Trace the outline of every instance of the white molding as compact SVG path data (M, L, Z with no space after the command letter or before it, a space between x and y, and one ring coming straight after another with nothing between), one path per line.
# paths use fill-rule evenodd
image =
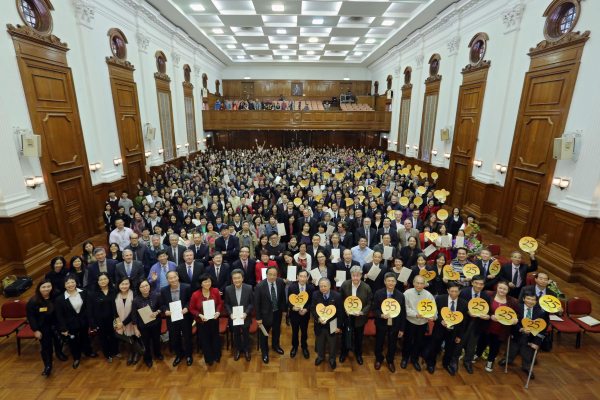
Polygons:
M416 69L421 69L423 65L424 60L424 56L425 55L421 54L417 56L416 55L415 61L416 65Z
M199 77L201 73L201 68L200 64L194 62L193 71L196 77Z
M73 5L75 9L75 16L78 24L87 28L91 30L93 29L92 22L95 16L95 7L87 2L82 0L73 0Z
M181 61L181 56L180 54L176 52L172 52L171 55L173 63L173 64L175 67L179 67L180 59Z
M448 56L451 57L457 54L458 52L460 40L460 36L455 36L455 37L449 40L446 44L448 51Z
M138 43L138 47L140 51L147 54L147 49L150 43L150 38L142 32L138 31L136 34L137 41Z
M517 4L510 8L506 11L502 13L502 19L503 23L506 28L504 32L505 35L519 30L522 17L524 13L525 6L521 4Z

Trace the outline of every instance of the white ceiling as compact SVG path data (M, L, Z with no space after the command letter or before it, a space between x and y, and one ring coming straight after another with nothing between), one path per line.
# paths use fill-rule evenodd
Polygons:
M204 45L216 56L227 64L249 62L253 63L276 62L338 63L368 65L406 37L413 31L435 18L438 13L456 0L392 0L388 1L366 0L358 1L294 0L147 0L169 20L187 32L190 36ZM282 6L284 11L275 11L273 6ZM196 11L191 7L201 6L204 10Z

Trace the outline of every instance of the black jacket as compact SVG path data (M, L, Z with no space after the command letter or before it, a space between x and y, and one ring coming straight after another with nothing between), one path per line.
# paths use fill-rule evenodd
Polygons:
M313 294L317 289L314 285L307 281L305 285L305 290L309 296L308 300L302 308L309 310L306 314L300 315L298 311L293 311L293 305L289 301L289 296L292 294L298 295L300 292L300 287L298 282L293 282L288 288L288 298L287 305L290 310L289 313L291 323L298 324L303 321L310 320L310 309L312 300Z
M194 244L189 247L189 250L192 250L194 253L194 258L195 260L200 262L205 266L209 265L210 257L210 250L207 244L201 244L199 247Z
M193 292L190 285L185 283L180 282L179 286L181 306L182 310L187 308L189 313L183 314L184 320L182 321L188 321L191 325L193 321L193 317L189 310L191 297ZM169 285L160 289L160 308L163 313L170 310L170 304L172 301L171 286ZM169 315L166 319L168 326L172 324L171 318Z
M475 335L480 335L483 329L483 327L487 321L477 317L473 318L468 315L468 313L464 315L465 327L465 332L472 323L474 326L473 331ZM468 302L473 298L472 291L472 287L467 287L462 289L458 297L461 298ZM483 290L479 293L479 297L485 300L490 308L489 314L491 315L491 304L492 302L489 294Z
M57 324L55 302L56 301L51 299L43 300L42 304L35 303L35 297L33 297L28 300L26 307L27 319L31 328L35 332L47 328L51 328Z
M256 286L254 295L255 297L255 316L257 321L262 320L263 325L271 326L273 322L273 315L274 311L269 288L269 283L267 279L260 281ZM286 312L287 300L285 292L285 284L281 278L277 278L275 282L277 293L278 312Z
M238 306L243 306L244 313L248 314L244 322L244 327L248 327L251 325L252 321L251 313L254 307L254 299L253 288L251 285L243 283L240 303L238 304L235 285L230 285L226 288L224 298L224 307L230 317L233 312L233 307ZM233 327L233 321L229 316L229 326L231 330Z
M87 308L88 316L88 323L91 329L95 329L99 327L101 323L105 323L114 320L113 308L112 306L119 291L114 286L109 288L107 294L98 288L97 284L94 284L93 289L88 291L88 304Z
M187 269L187 264L185 263L179 264L176 268L176 272L178 273L180 282L186 284L191 285L192 293L201 288L200 287L198 281L199 277L205 272L205 267L201 262L195 261L192 264L192 280L190 280Z
M65 332L69 330L75 330L89 327L88 326L88 318L87 310L89 302L88 297L89 290L84 289L79 292L83 303L79 313L76 313L75 309L73 308L69 299L64 297L64 293L59 295L55 303L56 311L56 315L60 332Z
M328 301L324 301L324 295L318 289L313 292L310 311L314 319L314 331L316 336L320 335L322 329L326 329L329 336L336 335L330 332L330 325L332 320L337 319L336 323L339 330L343 326L345 313L342 295L330 289ZM326 306L332 305L336 307L336 312L335 316L329 319L326 324L321 324L319 321L319 317L316 311L317 304L323 304Z
M444 336L449 330L440 323L444 320L441 315L441 310L448 307L448 302L449 294L444 295L440 295L436 297L436 304L438 315L437 319L434 324L432 336L438 339ZM463 316L463 320L458 324L452 326L450 338L451 340L455 340L458 336L461 339L466 328L466 319L471 317L468 314L468 302L459 296L456 303L456 311L461 312Z
M517 324L512 326L511 335L512 338L516 338L523 334L519 330L523 328L522 321L525 317L525 306L523 303L519 303L518 308L517 317L519 321ZM547 327L549 323L549 313L541 309L540 305L536 303L532 310L532 316L531 320L542 319L546 322ZM537 345L541 345L543 338L538 335L534 336L530 333L528 336L528 343L532 343ZM544 335L545 331L544 329L539 335Z
M256 260L248 258L247 265L247 269L244 274L244 283L245 283L254 287L256 284L255 269L256 271ZM236 269L240 269L240 270L244 271L243 264L240 258L231 264L231 272Z
M385 287L375 292L373 299L373 306L372 310L375 318L374 319L375 325L377 329L385 329L387 326L388 320L381 318L384 313L381 308L383 301L387 299L387 289ZM392 298L398 301L401 309L400 313L397 317L392 319L392 331L400 331L404 333L406 321L406 314L405 299L403 293L395 289L392 295Z

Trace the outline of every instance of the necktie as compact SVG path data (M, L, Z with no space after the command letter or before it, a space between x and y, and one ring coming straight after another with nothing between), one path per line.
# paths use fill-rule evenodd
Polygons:
M163 266L162 269L164 274L165 273L166 275L167 271L167 266Z
M129 278L131 271L131 265L129 264L127 264L127 275Z
M451 311L454 312L455 310L455 301L452 301L451 304Z
M513 270L513 278L512 283L516 285L518 288L519 276L519 271L517 266L516 270L514 267Z
M365 235L367 239L367 247L369 247L370 237L368 229L365 226Z
M229 239L225 240L225 250L227 251L228 240Z
M192 279L192 275L193 277L192 270L192 266L190 265L188 265L188 275L191 283Z
M304 287L300 287L300 293L304 292Z
M474 298L478 298L478 293L475 293Z
M539 291L538 298L542 296L543 294L543 292L541 291Z
M247 268L247 262L246 260L243 264L244 269L246 272Z
M327 301L329 296L330 295L324 295L324 300Z
M278 306L276 294L275 290L274 283L271 283L271 298L273 307L273 311L277 311L278 310Z
M531 319L532 315L531 308L527 308L526 318Z
M174 253L174 261L176 264L178 259L177 248L174 248L173 255Z
M388 300L390 297L391 299L392 294L393 293L388 292L387 295Z
M220 267L216 267L216 275L217 281L219 277Z
M350 269L350 265L346 264L346 268L349 269Z

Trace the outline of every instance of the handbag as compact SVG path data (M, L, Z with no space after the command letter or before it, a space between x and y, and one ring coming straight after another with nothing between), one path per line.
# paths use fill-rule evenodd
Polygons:
M66 336L61 334L58 330L54 329L53 332L54 336L59 343L61 347L65 347L68 343L71 335L67 334Z
M16 275L9 275L3 279L2 280L2 285L3 289L5 289L17 280L17 279Z
M139 339L138 338L134 339L132 337L133 351L134 351L140 355L142 356L145 354L146 350L144 345L142 341Z

